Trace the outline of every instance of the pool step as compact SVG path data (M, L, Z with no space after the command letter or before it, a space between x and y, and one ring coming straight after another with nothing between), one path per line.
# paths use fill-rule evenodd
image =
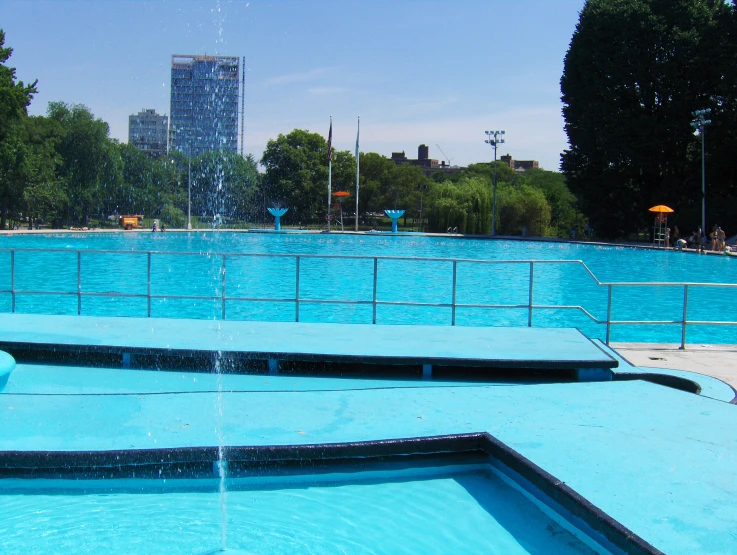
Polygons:
M323 366L338 369L354 368L366 372L374 368L386 373L415 373L427 379L459 369L507 371L511 374L529 372L539 375L558 372L568 373L577 381L608 381L619 363L615 358L575 328L476 327L411 325L380 325L198 320L8 314L0 322L0 347L23 360L35 357L69 363L83 359L94 364L129 367L166 366L161 360L188 362L209 371L217 361L228 371L254 371L272 374L317 371Z

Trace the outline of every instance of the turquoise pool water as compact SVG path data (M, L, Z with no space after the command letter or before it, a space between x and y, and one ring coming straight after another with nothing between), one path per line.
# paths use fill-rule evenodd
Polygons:
M413 236L331 235L319 234L276 235L223 233L123 233L35 235L9 235L0 237L0 248L67 249L69 253L16 252L15 259L15 290L77 292L77 250L124 250L131 254L84 253L80 259L82 292L147 293L147 251L160 252L339 255L348 256L411 257L417 260L380 260L378 266L377 300L392 302L450 303L452 299L452 263L422 260L425 258L447 258L473 260L582 260L600 281L737 283L737 264L727 257L598 245ZM373 293L373 260L305 258L300 261L300 299L371 301ZM457 304L527 305L529 298L529 264L477 264L462 261L457 268ZM534 268L533 301L536 305L580 305L601 321L607 318L607 288L598 286L580 265L538 264ZM155 295L219 296L222 292L221 258L217 256L180 256L157 254L151 261L151 292ZM227 259L227 297L293 299L295 294L295 258L245 257ZM612 320L678 320L682 319L683 287L627 287L613 290ZM689 288L688 319L732 321L737 313L737 289ZM372 305L304 303L300 305L299 321L371 323ZM227 301L227 319L294 321L295 302ZM152 300L152 317L219 318L223 312L220 300L186 300L169 298ZM386 305L377 307L377 323L451 324L450 307L413 307ZM527 325L528 314L525 308L457 308L456 325ZM605 326L593 322L578 310L534 309L534 326L576 326L592 337L605 338ZM147 299L84 297L81 313L96 315L146 316ZM77 313L77 296L17 294L17 312L67 314ZM611 341L680 342L681 326L613 326ZM689 326L687 342L737 343L737 328L722 326ZM11 290L9 252L0 250L0 289ZM11 294L0 294L0 311L11 311Z
M265 554L321 554L480 553L506 555L537 554L592 554L597 552L571 532L565 522L546 513L490 467L452 472L446 469L427 475L394 477L377 475L360 479L326 475L283 483L264 483L251 479L231 482L227 496L226 551ZM219 552L222 544L219 498L215 482L187 480L185 486L172 485L173 480L146 480L142 486L132 479L124 482L65 486L61 481L51 481L55 489L19 480L9 480L0 491L4 517L0 521L3 552L59 554L135 553L198 554Z

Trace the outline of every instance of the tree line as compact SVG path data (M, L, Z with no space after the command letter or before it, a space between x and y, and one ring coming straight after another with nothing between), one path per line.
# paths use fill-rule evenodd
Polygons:
M92 221L107 222L110 215L137 214L159 219L169 227L184 227L190 205L193 220L218 221L227 226L267 223L269 205L290 208L283 220L284 225L321 226L327 222L328 143L322 135L298 129L269 141L260 159L226 152L210 152L189 160L184 153L173 151L155 160L131 144L122 144L110 137L108 125L83 105L51 102L44 117L26 115L38 85L16 82L15 70L5 65L13 50L4 47L4 34L0 30L0 230L15 224L33 225L41 222L52 227L89 226ZM397 166L391 159L374 152L360 153L359 200L357 217L364 227L372 226L376 214L390 208L406 209L404 224L409 218L415 227L438 232L454 229L461 233L487 234L491 232L493 168L490 163L475 164L454 172L440 171L428 176L419 167L407 164ZM566 236L572 227L585 222L561 174L536 169L518 173L499 161L497 168L497 233ZM355 212L356 162L353 152L333 150L332 188L351 193L342 209L351 215Z
M358 218L368 225L372 214L388 209L406 209L405 216L421 221L423 230L442 233L449 228L468 234L490 234L492 225L493 163L480 163L452 172L442 170L426 175L420 167L407 164L397 165L390 159L377 153L362 151L359 155L359 173ZM328 149L327 141L319 134L297 129L268 142L261 161L265 169L262 188L264 198L290 209L283 221L296 225L323 221L327 211ZM526 230L531 235L568 236L572 227L585 225L585 218L576 210L576 199L569 191L561 173L535 169L520 173L497 161L497 232L506 235L520 235ZM355 155L349 151L334 151L332 170L332 189L350 192L350 201L345 209L355 213L356 175Z

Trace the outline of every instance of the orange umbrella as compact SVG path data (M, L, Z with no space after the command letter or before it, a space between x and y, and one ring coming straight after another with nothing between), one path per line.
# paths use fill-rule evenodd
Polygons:
M651 212L660 213L672 213L675 211L674 210L667 206L663 205L658 205L656 206L652 207L648 210Z
M350 196L350 193L345 191L338 191L332 194L335 197L346 197Z

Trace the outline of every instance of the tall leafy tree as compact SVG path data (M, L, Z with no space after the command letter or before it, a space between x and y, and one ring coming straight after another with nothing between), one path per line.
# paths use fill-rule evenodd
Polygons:
M547 236L551 217L551 209L542 190L523 183L512 186L505 183L498 190L498 232L503 235L522 235L526 227L529 235Z
M381 197L382 209L404 209L404 225L409 215L415 216L419 210L419 200L420 191L425 189L430 182L420 167L408 164L400 164L388 172L382 183Z
M572 227L577 227L577 200L567 187L563 174L534 168L526 171L518 176L517 183L521 185L526 185L542 192L549 207L551 234L560 237L568 237ZM542 224L537 225L528 225L528 229L536 231L542 229ZM538 217L539 222L544 221Z
M119 188L122 177L122 161L120 151L115 143L109 137L109 125L100 119L95 119L89 109L81 105L71 105L61 102L51 102L48 109L48 117L61 125L62 135L58 148L62 161L59 173L69 200L69 211L66 219L74 223L86 225L92 215L102 216L108 198Z
M265 202L269 205L279 205L289 209L284 218L286 222L297 223L311 223L325 220L319 216L327 212L327 187L328 175L327 142L321 135L304 130L296 129L286 135L281 134L274 140L269 140L261 160L265 168L264 189Z
M600 233L614 237L645 227L649 221L647 208L655 204L671 204L679 210L696 214L701 198L695 155L697 143L690 126L693 110L712 107L715 123L722 118L723 106L717 95L726 71L723 61L731 57L718 52L734 52L735 42L724 32L733 17L733 9L721 0L588 0L583 8L565 60L561 86L566 131L571 148L562 154L562 169L569 186Z
M360 185L359 196L359 214L363 215L367 212L378 212L389 206L382 206L382 192L388 189L388 183L391 179L396 166L390 159L377 153L369 152L359 154L360 163L359 166L360 173L359 180ZM354 184L351 190L355 190L355 184Z
M448 180L442 183L433 185L427 198L428 230L436 232L443 232L450 228L457 228L459 232L469 234L489 234L491 227L491 196L487 182L482 177L465 175L455 181Z
M35 218L58 226L68 206L68 199L57 176L57 171L60 165L61 161L56 149L61 139L61 129L58 122L42 116L34 116L25 119L22 128L22 139L28 163L28 168L22 196L24 206L31 224Z
M26 86L22 81L16 82L16 69L5 65L12 54L12 49L4 46L5 40L5 33L0 28L0 229L5 229L7 219L10 213L17 214L22 198L22 184L27 181L27 175L31 170L28 153L20 135L19 126L27 116L27 109L36 91L36 82Z

